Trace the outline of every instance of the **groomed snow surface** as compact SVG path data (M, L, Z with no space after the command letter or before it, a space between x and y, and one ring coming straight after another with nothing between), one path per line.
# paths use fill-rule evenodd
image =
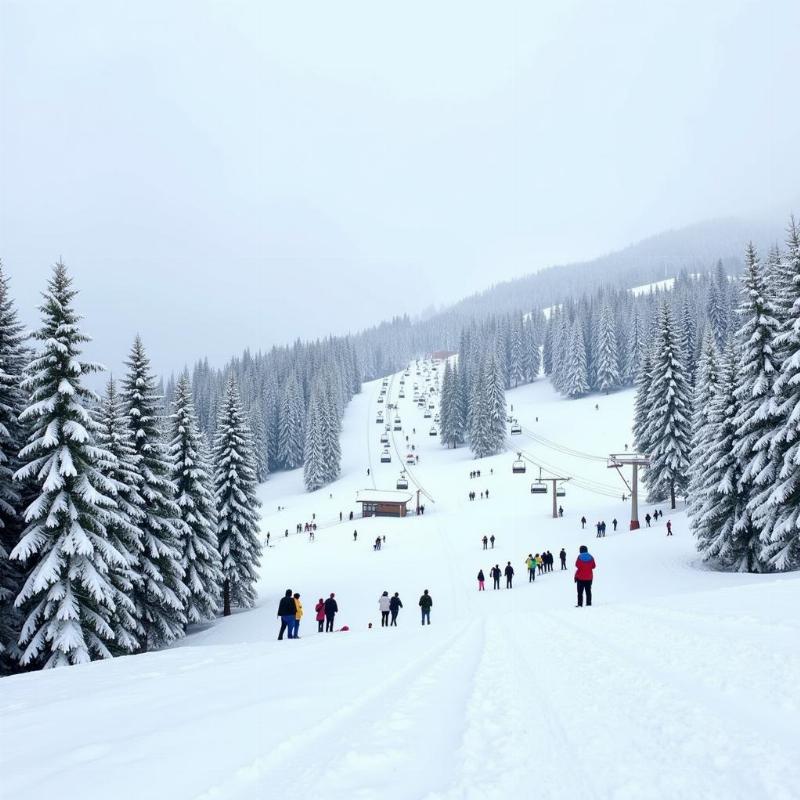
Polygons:
M342 479L312 495L303 492L301 471L277 475L262 487L263 529L274 543L264 554L259 606L195 632L172 650L0 680L0 797L91 800L291 798L295 800L455 798L800 798L799 578L709 573L698 563L683 513L669 513L651 529L630 534L623 483L600 459L630 443L631 391L573 401L558 399L545 381L507 393L525 433L509 438L509 452L477 463L465 448L446 452L411 399L413 382L425 383L412 372L399 408L404 431L395 434L391 465L379 463L381 426L375 423L380 382L368 384L349 406L344 422ZM412 475L432 497L422 517L347 521L358 489L395 489L408 434L421 458ZM550 519L551 497L529 493L538 470L512 476L511 463L518 448L536 462L576 477L566 488L564 519ZM297 641L277 641L276 603L287 588L301 592L306 612ZM593 608L576 609L572 565L583 542L597 560ZM351 630L318 635L312 607L334 591L341 610L335 624ZM404 604L397 628L380 629L377 599L383 590L398 591ZM555 571L528 583L523 558L548 548L556 555ZM516 571L513 590L492 591L488 569L510 560ZM434 599L430 626L420 627L418 598L426 587ZM319 524L315 542L293 531L314 513ZM600 518L609 524L606 539L596 539L593 525ZM482 552L483 533L497 536L495 552ZM556 554L566 546L570 569L560 572ZM487 573L487 592L477 593L478 568ZM490 500L467 501L472 489L490 492ZM371 546L377 535L386 535L386 547L376 553ZM398 376L390 383L389 398L397 402ZM665 537L665 520L672 519L675 536Z

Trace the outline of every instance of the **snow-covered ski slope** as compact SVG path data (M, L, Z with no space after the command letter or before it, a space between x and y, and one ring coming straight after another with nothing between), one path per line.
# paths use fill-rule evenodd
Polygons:
M466 448L444 451L412 399L414 371L406 381L406 399L398 401L399 377L392 379L387 397L398 403L403 432L393 433L392 464L380 464L379 382L369 383L348 407L344 422L342 478L314 495L303 492L301 472L276 475L262 487L264 535L269 530L273 546L264 552L260 605L196 633L168 651L0 680L0 798L241 800L255 798L412 800L416 798L798 798L800 791L798 576L731 575L708 572L698 565L683 513L668 514L652 529L629 534L623 484L602 458L630 443L631 391L570 401L559 399L545 381L507 393L524 433L509 438L509 453L475 463ZM395 487L408 434L421 458L411 475L430 495L423 517L347 521L358 489ZM537 470L512 475L513 449L544 466L575 477L566 487L564 519L550 519L551 497L529 493ZM598 563L592 608L575 609L572 563L581 543L588 544ZM298 641L277 641L276 602L287 587L302 593L306 613ZM528 553L567 547L569 568L527 582L523 560ZM317 634L312 606L334 591L348 632ZM477 570L511 560L516 572L513 590L477 592ZM397 629L380 629L377 601L382 590L399 593L404 603ZM433 595L432 626L420 628L417 601L426 587ZM319 525L315 542L293 531L314 514ZM496 550L483 553L480 540L484 533L497 536ZM607 537L598 541L591 526L600 518L608 523ZM490 492L490 499L467 501L470 490ZM386 547L374 553L371 542L385 534ZM675 537L665 537L665 520L672 519ZM483 477L470 481L469 471L480 468Z

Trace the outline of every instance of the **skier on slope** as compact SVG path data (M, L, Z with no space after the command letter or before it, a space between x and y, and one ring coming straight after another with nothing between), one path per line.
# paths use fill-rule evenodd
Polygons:
M577 586L577 607L583 607L584 592L586 596L586 606L592 606L592 593L593 571L596 567L595 559L589 554L588 549L585 545L581 545L579 549L579 554L575 564L576 568L574 580Z

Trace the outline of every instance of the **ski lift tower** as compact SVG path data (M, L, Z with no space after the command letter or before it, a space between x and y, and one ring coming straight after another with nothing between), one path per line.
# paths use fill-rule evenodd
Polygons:
M645 467L650 465L650 458L644 454L628 453L622 454L610 454L606 467L616 469L629 491L631 499L631 513L630 530L636 530L640 528L640 524L638 518L638 475L639 467ZM632 466L632 479L629 485L621 470L623 466Z

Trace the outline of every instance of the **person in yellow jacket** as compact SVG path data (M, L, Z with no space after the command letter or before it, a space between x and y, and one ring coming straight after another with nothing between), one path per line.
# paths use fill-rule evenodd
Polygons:
M296 607L296 611L293 629L290 633L289 638L299 638L299 628L303 613L303 608L299 593L294 593L294 599Z
M536 564L538 568L538 574L542 574L544 566L544 561L541 555L537 553L535 557Z

